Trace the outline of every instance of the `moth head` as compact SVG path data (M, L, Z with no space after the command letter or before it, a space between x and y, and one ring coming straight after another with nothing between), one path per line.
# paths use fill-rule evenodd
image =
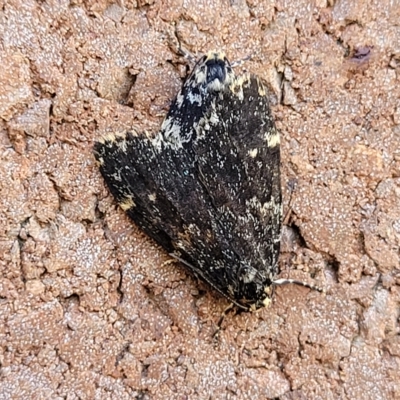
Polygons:
M224 52L213 50L204 55L197 63L188 81L191 86L200 86L209 91L220 91L231 83L235 76L231 65Z

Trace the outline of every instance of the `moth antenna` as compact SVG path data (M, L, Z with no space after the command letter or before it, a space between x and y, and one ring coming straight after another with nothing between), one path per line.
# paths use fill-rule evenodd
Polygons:
M186 59L188 60L190 64L196 64L197 60L197 59L189 50L182 48L179 42L178 53L180 54Z
M307 282L304 282L292 279L277 279L271 282L273 283L271 284L278 285L295 284L301 286L306 287L310 289L315 290L319 292L325 292L325 290L316 285L305 283Z
M252 55L250 54L241 59L233 61L231 64L232 69L233 68L241 66L246 62L252 58Z
M197 61L197 58L188 50L184 48L183 47L176 29L175 30L175 35L169 34L168 41L168 43L171 49L176 53L182 56L189 61L190 64L195 65Z
M194 270L194 268L191 264L187 262L183 259L177 256L173 253L169 253L170 256L172 257L176 260L180 262L188 267L192 270Z

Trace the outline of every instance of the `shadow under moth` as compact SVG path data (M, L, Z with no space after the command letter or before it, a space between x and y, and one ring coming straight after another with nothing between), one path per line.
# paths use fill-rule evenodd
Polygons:
M199 60L172 104L159 132L152 138L130 132L123 135L108 135L95 142L94 153L105 181L120 206L139 227L196 276L202 279L240 308L252 311L268 305L272 296L274 285L293 283L313 287L304 283L287 279L277 279L281 232L282 207L280 173L280 140L268 102L266 86L259 77L247 73L237 77L223 52L211 51Z

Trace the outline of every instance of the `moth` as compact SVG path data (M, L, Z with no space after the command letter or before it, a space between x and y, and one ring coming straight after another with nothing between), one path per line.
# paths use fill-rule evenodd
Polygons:
M276 129L270 107L265 83L257 76L247 73L237 76L224 53L219 51L210 51L198 61L173 102L159 132L153 138L132 132L104 136L95 143L94 153L107 186L121 207L138 226L197 277L202 279L237 306L247 310L254 310L269 305L275 285L289 283L307 284L291 280L277 279L281 232L282 204L280 174L280 136Z

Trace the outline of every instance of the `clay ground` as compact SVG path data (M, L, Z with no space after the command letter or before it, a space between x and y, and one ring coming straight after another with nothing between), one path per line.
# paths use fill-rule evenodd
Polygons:
M2 1L0 15L0 260L0 399L9 399L373 399L400 399L400 271L400 3L395 1L174 0L104 1ZM228 313L218 337L214 338L215 324L229 302L189 275L130 222L108 192L92 156L93 141L108 132L122 132L131 128L156 133L187 72L187 64L171 45L177 40L195 55L214 48L223 48L232 61L252 56L237 72L245 69L263 77L269 85L273 112L281 134L282 172L285 212L292 197L282 243L281 276L301 279L325 287L326 295L298 286L277 287L272 306L257 313Z

